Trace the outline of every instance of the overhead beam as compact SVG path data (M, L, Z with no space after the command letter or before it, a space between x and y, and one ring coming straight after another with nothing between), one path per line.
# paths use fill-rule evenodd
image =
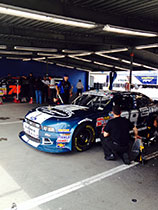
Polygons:
M76 35L69 33L63 33L47 31L42 31L30 28L16 27L12 26L8 27L8 26L1 25L0 30L0 37L7 36L11 38L17 38L16 43L19 42L19 44L27 43L24 45L29 46L34 46L40 47L42 43L43 48L44 47L54 47L60 49L82 49L93 51L97 51L106 49L110 47L110 45L115 45L124 46L124 45L128 46L128 39L122 38L123 37L102 36L97 36L84 34ZM21 41L23 43L20 43L20 39ZM7 43L2 43L5 44Z
M103 13L78 6L73 6L69 3L68 2L70 1L58 0L52 0L54 1L46 0L40 0L39 4L39 0L27 0L23 1L19 0L1 0L1 3L7 4L11 5L25 8L54 14L69 17L86 20L91 21L93 21L99 24L110 24L125 27L144 30L154 31L158 31L158 22L155 20L146 19L143 17L140 19L139 17L133 16L128 17L126 16L115 14L110 14L105 12Z

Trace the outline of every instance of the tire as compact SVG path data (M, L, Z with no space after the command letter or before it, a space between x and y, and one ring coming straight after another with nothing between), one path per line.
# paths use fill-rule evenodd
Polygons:
M95 131L92 125L88 124L83 124L79 126L76 130L73 136L73 150L78 151L80 152L85 151L89 149L93 146L95 139Z

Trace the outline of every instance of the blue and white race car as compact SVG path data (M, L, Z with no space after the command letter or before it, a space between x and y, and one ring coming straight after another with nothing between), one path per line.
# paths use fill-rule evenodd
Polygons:
M158 104L154 103L151 99L141 93L129 92L108 91L104 92L104 91L99 92L95 91L90 91L85 93L74 100L73 104L69 105L45 106L36 108L32 110L27 113L24 119L23 126L23 131L19 135L22 140L26 143L35 148L42 151L54 153L66 152L74 150L80 151L84 151L89 149L93 145L95 141L98 141L101 133L104 127L110 118L112 118L112 106L117 104L121 106L122 112L122 116L127 118L137 126L138 130L142 131L147 128L147 119L154 114L158 113Z

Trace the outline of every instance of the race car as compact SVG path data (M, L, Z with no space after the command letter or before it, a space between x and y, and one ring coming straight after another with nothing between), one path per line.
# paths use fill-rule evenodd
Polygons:
M25 117L23 123L23 131L19 135L22 140L29 145L39 150L46 152L56 153L72 151L72 150L83 151L87 150L93 146L94 142L98 141L101 134L105 125L107 124L108 120L112 118L112 105L119 105L122 110L121 116L127 118L136 125L139 131L141 132L147 128L147 119L149 119L151 115L158 113L158 105L148 97L140 93L130 92L106 91L88 91L83 93L83 95L76 98L71 105L66 105L46 106L38 107L28 112Z

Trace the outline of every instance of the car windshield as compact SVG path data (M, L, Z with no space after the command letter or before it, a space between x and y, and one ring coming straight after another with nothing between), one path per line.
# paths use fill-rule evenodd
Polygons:
M91 95L87 94L87 95L85 94L81 96L74 100L73 103L74 104L82 106L86 106L91 108L94 107L92 108L97 108L101 107L104 108L109 100L109 98L102 96Z

